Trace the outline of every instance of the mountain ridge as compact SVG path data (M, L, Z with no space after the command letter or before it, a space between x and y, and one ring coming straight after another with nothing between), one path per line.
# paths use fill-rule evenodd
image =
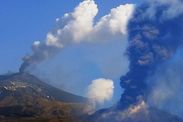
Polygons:
M86 98L69 93L54 87L46 83L45 83L35 76L28 73L13 73L15 74L0 75L0 121L5 122L183 122L181 118L171 114L155 108L146 108L145 103L142 103L133 107L128 109L132 112L123 110L119 110L114 107L109 108L105 109L101 109L90 115L87 114L83 111L87 102Z
M86 98L76 95L70 93L54 87L42 81L33 75L26 73L13 73L15 74L5 75L0 75L0 85L1 89L3 86L6 90L7 89L6 85L9 85L9 91L10 89L11 91L10 86L16 88L14 87L18 87L14 85L19 85L19 87L32 87L36 86L37 88L37 90L43 90L47 96L44 97L52 96L54 99L65 102L86 102ZM67 100L68 95L69 97ZM12 89L13 91L13 88Z
M53 120L57 122L57 121L70 122L79 122L79 119L83 111L83 107L84 107L87 100L86 98L69 93L54 87L42 81L35 76L28 73L13 73L15 74L1 75L0 76L0 120L2 120L5 122L11 122L17 121L17 122L21 121L26 122L30 120L33 121L41 121L48 122L46 121L52 122Z

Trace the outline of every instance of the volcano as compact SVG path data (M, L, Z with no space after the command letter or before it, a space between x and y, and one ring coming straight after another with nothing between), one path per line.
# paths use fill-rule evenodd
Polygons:
M30 74L21 72L21 73L10 74L6 75L1 75L0 78L0 120L7 122L36 121L49 121L51 118L51 121L77 122L78 115L79 117L80 115L83 107L86 101L87 100L83 97L72 94L56 88L52 86L47 84L36 77Z
M89 122L183 122L183 119L180 118L175 115L173 115L164 111L154 108L138 108L138 107L130 110L128 110L130 109L122 111L121 110L117 110L113 108L107 109L103 109L96 112L92 115L88 117Z
M166 112L153 108L144 108L143 105L137 105L131 109L127 110L118 110L114 107L106 109L102 109L98 111L91 115L86 115L83 111L85 105L87 100L83 97L72 94L56 88L42 81L35 76L28 73L20 72L22 73L17 73L5 75L0 75L0 120L4 122L29 122L27 121L36 122L60 122L58 121L65 122L183 122L181 118Z

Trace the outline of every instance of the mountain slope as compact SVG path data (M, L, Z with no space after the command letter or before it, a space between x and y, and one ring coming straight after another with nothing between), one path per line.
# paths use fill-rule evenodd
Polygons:
M114 108L102 109L96 112L92 115L87 115L83 113L83 109L86 104L86 99L82 97L78 96L72 94L53 87L43 82L36 77L27 73L15 73L17 74L5 75L0 76L0 122L183 122L183 120L176 116L166 112L153 108L147 108L143 103L133 107L133 108L126 111L118 110ZM141 109L139 109L139 105Z
M15 73L17 74L5 75L0 76L0 119L3 120L3 118L7 121L11 121L12 117L14 122L16 119L17 121L22 118L40 119L41 118L49 120L51 117L52 119L53 120L60 120L68 122L72 122L70 119L74 118L74 122L82 113L82 110L86 100L85 98L78 96L72 94L53 87L43 82L36 77L27 73ZM56 118L58 119L53 119ZM25 120L28 121L27 119Z
M180 118L176 116L158 109L154 108L147 108L139 110L138 111L138 108L129 112L124 110L124 111L113 109L103 109L96 112L92 115L88 117L88 122L183 122L183 119Z
M70 93L63 91L45 83L40 80L36 77L27 73L16 73L16 74L0 76L0 88L1 92L9 91L10 92L19 93L23 92L24 88L25 89L27 90L24 92L28 92L26 94L32 95L38 97L50 97L50 99L53 99L58 100L64 102L84 102L86 99L82 97L74 95ZM0 100L1 98L3 94L1 94L0 96Z

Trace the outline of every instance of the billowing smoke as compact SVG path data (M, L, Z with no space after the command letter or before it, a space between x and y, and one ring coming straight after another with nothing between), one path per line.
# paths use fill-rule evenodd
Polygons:
M183 0L152 0L154 1L149 1L143 4L136 8L133 17L130 21L128 27L128 34L129 46L127 52L130 62L130 71L126 75L121 77L121 85L125 90L121 97L119 108L123 109L130 106L132 104L138 103L139 100L143 99L147 102L147 98L152 91L148 89L152 83L148 82L156 82L153 80L149 80L149 77L157 73L157 68L173 58L177 50L181 48L183 43ZM161 73L162 75L167 74L166 71L161 71L166 73ZM176 82L176 79L172 80L168 82ZM161 82L160 78L157 82ZM163 68L165 70L169 69Z
M59 27L48 33L45 42L42 43L38 42L34 43L32 48L33 52L34 53L30 56L28 56L24 57L22 66L20 68L20 72L24 71L28 66L32 64L36 64L44 60L49 58L54 55L60 50L61 50L66 46L73 42L80 42L82 38L88 34L92 29L93 25L93 19L96 15L98 11L97 6L94 2L93 0L87 0L83 2L77 7L76 7L73 13L65 14L61 21L63 22L59 22L59 19L57 19L58 23L60 23Z
M57 23L57 27L52 30L54 31L49 32L44 42L35 41L32 47L32 49L33 53L31 55L23 57L23 63L20 68L20 72L22 72L28 67L31 65L37 64L55 55L66 47L70 45L75 44L82 42L100 42L112 40L117 37L125 38L127 34L126 28L128 21L131 16L133 12L134 6L133 4L120 5L119 7L112 9L110 13L109 14L102 17L95 25L94 20L94 19L98 12L98 10L97 6L94 1L95 0L85 0L79 4L74 10L74 12L70 13L66 13L62 18L58 18L56 19Z
M183 49L178 49L175 55L168 61L159 67L154 75L149 77L148 80L149 86L152 90L148 98L148 104L156 107L163 110L168 111L168 112L179 116L182 117L183 113L183 92L182 94L183 88L183 69L183 59L182 55L183 53Z
M108 79L101 78L99 79L93 80L91 84L88 87L87 93L87 97L90 99L89 102L88 106L86 107L86 111L90 113L95 111L95 109L97 105L98 104L102 104L106 101L108 101L112 98L113 94L114 84L112 80Z
M92 100L97 102L98 103L103 103L103 102L111 99L113 94L114 85L112 80L108 79L105 79L101 78L99 79L93 80L91 84L88 86L88 90L87 94L88 98L92 99Z

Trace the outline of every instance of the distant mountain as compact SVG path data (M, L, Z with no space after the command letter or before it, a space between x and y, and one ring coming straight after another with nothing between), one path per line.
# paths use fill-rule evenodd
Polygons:
M183 122L183 120L176 116L166 112L153 108L141 109L143 110L134 109L132 114L128 112L114 109L116 108L102 109L91 115L86 115L83 111L84 107L86 104L86 98L72 94L56 88L52 86L47 84L36 77L30 74L26 73L14 73L16 74L1 75L0 78L0 122Z
M180 118L176 116L158 109L154 108L148 108L140 110L137 110L138 108L134 110L132 111L134 112L130 112L118 110L112 108L110 109L102 109L96 112L92 115L88 117L87 122L183 122L183 119Z
M75 122L80 121L75 118L78 118L82 113L82 109L86 101L87 100L83 97L72 94L56 88L52 86L45 83L36 77L30 74L26 73L14 73L16 74L2 75L0 77L0 120L6 121L9 122L14 122L15 121L20 122L25 120L25 122L29 121L47 121L51 118L51 122L54 120L68 122Z

